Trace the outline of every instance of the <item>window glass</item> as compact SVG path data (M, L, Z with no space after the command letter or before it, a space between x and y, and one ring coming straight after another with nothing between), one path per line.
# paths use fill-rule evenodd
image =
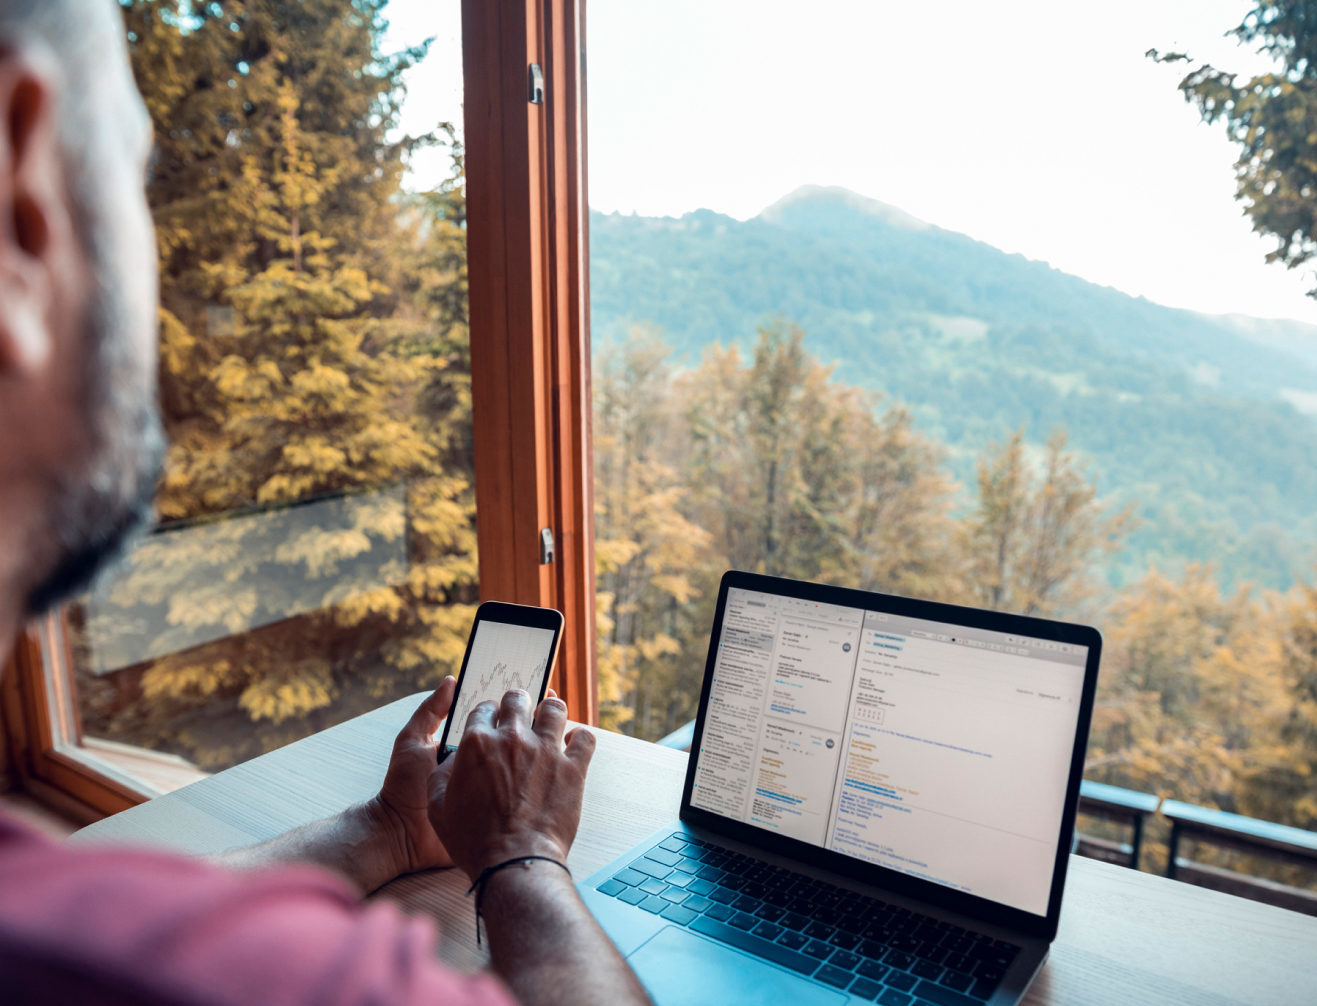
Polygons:
M1179 90L1186 72L1205 61L1249 77L1276 68L1270 55L1226 35L1255 5L1245 2L1131 2L1067 8L1037 0L921 6L830 0L810 5L678 1L658 6L599 0L590 9L591 276L601 716L611 728L658 739L694 717L718 577L732 567L1095 623L1107 641L1087 774L1095 780L1303 827L1317 824L1308 773L1317 762L1313 625L1317 618L1317 315L1312 276L1266 261L1277 239L1253 231L1235 196L1241 145ZM1311 207L1317 183L1290 195ZM1190 53L1187 65L1149 54Z
M70 616L84 741L165 790L188 777L189 767L219 769L436 682L459 664L477 595L462 165L459 133L461 72L458 4L266 0L245 5L124 3L134 70L153 119L156 144L147 186L161 250L161 403L172 446L158 496L160 524L137 546L122 569L72 609Z

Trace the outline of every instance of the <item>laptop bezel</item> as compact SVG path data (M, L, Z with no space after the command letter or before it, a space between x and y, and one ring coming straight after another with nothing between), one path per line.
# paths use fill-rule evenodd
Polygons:
M1100 632L1089 626L829 585L731 570L721 580L679 814L681 820L730 839L750 844L862 883L884 889L1033 937L1050 941L1056 934L1069 858L1093 705L1102 643ZM1041 916L907 875L692 806L691 798L713 675L729 590L734 588L937 621L1088 647L1080 707L1046 914Z

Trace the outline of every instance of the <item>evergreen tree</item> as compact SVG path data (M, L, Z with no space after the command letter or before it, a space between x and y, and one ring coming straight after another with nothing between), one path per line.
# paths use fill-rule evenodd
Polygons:
M204 3L124 0L134 70L155 124L156 147L148 190L160 244L163 407L173 446L160 496L161 517L181 522L318 500L345 499L340 520L271 538L274 522L239 516L203 547L189 546L186 531L156 536L117 592L124 604L158 602L169 624L225 639L156 660L142 675L148 722L135 727L214 764L252 753L248 738L226 745L208 724L234 705L266 726L259 739L267 747L324 724L332 703L337 718L434 682L459 662L475 592L464 220L459 149L453 179L438 192L412 196L401 189L406 154L420 140L394 137L404 71L426 52L423 46L392 55L379 50L385 0L250 0ZM208 583L205 589L177 590L170 577ZM373 555L391 556L385 567L366 562ZM197 723L178 731L177 717Z

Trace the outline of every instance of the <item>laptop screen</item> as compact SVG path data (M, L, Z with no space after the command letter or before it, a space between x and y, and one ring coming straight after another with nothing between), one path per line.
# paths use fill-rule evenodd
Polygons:
M1040 916L1046 916L1085 679L1088 647L730 586L727 591L690 792L692 807Z

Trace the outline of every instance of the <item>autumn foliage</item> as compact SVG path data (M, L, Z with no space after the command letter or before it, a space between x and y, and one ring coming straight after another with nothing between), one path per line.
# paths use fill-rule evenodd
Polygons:
M105 731L185 753L206 765L224 765L381 702L432 685L459 663L476 592L474 509L470 455L469 353L466 327L464 209L458 155L453 178L438 191L409 195L401 187L406 155L414 145L452 139L438 123L436 137L396 138L402 74L424 51L379 52L382 2L252 2L195 5L139 1L124 6L134 69L154 122L156 143L148 189L160 244L162 402L172 446L158 503L165 530L147 542L116 589L122 610L135 602L153 628L221 638L152 660L137 679L142 701L126 703L102 681L84 681L84 693L106 711ZM329 527L306 521L293 537L270 540L256 514L317 500L355 498L349 513ZM222 516L229 518L223 539L185 531ZM391 560L359 577L361 560L377 553Z
M84 607L82 696L88 732L180 753L208 767L223 766L437 681L459 663L477 594L461 149L448 128L418 139L396 135L403 72L425 51L380 52L383 0L257 0L189 5L140 0L124 4L134 66L157 131L149 193L160 240L162 401L173 445L160 495L161 530L144 543L105 604ZM954 484L943 445L923 434L902 404L847 384L809 352L806 334L782 319L681 361L653 330L597 351L593 366L599 705L604 726L655 739L694 717L717 579L730 567L1096 623L1107 637L1087 773L1091 778L1304 827L1317 826L1317 588L1224 594L1210 567L1154 571L1117 592L1106 575L1138 516L1101 498L1096 474L1056 430L1007 430L979 459L973 485ZM414 193L403 187L407 152L431 141L450 145L454 172L437 191ZM95 667L107 635L130 640L119 667Z

